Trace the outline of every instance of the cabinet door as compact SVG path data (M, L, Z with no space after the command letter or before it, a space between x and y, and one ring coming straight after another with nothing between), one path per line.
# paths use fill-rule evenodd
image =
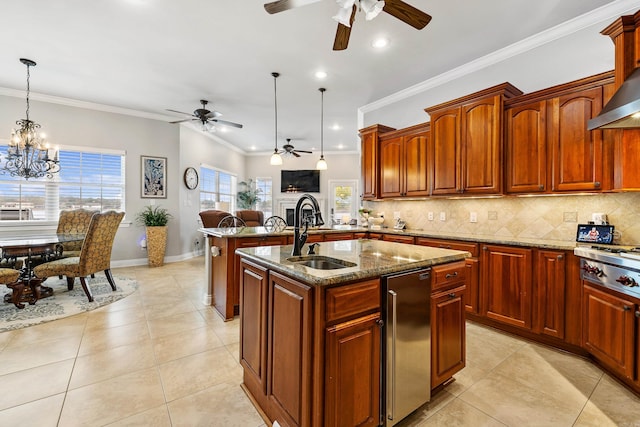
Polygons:
M235 254L235 249L244 248L263 246L278 246L287 244L287 236L258 236L260 237L242 238L234 239L235 243L233 254L234 263L232 285L234 311L235 315L239 313L240 295L240 263L241 259L239 255Z
M380 314L377 313L363 317L328 328L326 332L325 412L325 426L378 426L380 414L380 324Z
M397 197L403 195L403 165L402 137L397 137L387 140L380 141L380 197Z
M601 189L603 177L603 151L602 130L587 131L587 122L602 110L602 86L579 92L558 97L551 100L551 118L548 128L552 154L552 190L557 191L573 191L596 190Z
M565 334L565 270L566 262L564 253L556 251L538 250L536 260L536 279L535 290L536 294L534 298L535 304L535 315L534 328L535 332L563 339Z
M424 132L418 135L404 136L404 154L405 176L404 180L405 186L403 195L411 197L424 196L429 196L428 175L428 148L429 132Z
M464 285L453 289L432 295L431 300L432 356L431 385L432 389L446 381L465 366L465 308L463 295L465 290Z
M268 338L268 366L267 395L274 413L274 419L281 421L281 424L298 426L310 424L311 408L311 377L312 315L311 311L312 288L273 272L269 276L270 285L269 310L270 316Z
M442 111L435 113L431 116L431 128L433 168L432 171L432 194L452 194L460 192L462 189L460 182L460 108L453 108L455 109Z
M520 192L527 193L544 192L547 188L546 178L547 174L546 110L546 100L512 108L506 111L506 191L514 193Z
M629 378L633 378L634 343L634 305L629 301L622 299L600 290L585 283L583 290L583 344L586 349L601 362L617 372Z
M481 256L481 296L482 300L481 313L488 318L511 325L531 330L532 324L532 250L512 247L488 245L484 245Z
M361 167L363 191L363 199L368 200L377 198L378 184L378 134L375 132L371 133L362 134L361 140L362 162Z
M466 310L468 312L477 314L479 310L478 304L479 298L480 266L479 259L474 257L465 259L465 266L468 270L467 276L468 278L468 284L465 289L465 293L464 298Z
M464 192L473 193L497 193L501 191L502 122L501 118L502 112L502 105L501 96L495 96L464 105L462 109L460 138L462 143L461 156L462 188Z
M241 264L240 307L240 321L242 325L240 340L240 362L244 369L244 383L254 395L266 396L267 356L267 320L268 286L267 270L242 260Z

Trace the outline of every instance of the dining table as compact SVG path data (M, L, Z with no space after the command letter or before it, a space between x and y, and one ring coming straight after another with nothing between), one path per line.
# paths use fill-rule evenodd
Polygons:
M20 275L16 282L6 284L13 291L4 296L4 301L13 303L17 308L21 309L25 307L24 302L34 305L39 299L53 295L53 288L41 285L45 279L36 277L33 272L33 268L40 264L64 257L63 243L83 241L85 234L56 234L43 236L32 236L2 240L0 240L0 261L16 268L19 264Z

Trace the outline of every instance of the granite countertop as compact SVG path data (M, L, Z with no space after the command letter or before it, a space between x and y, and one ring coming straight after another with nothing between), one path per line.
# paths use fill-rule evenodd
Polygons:
M367 232L439 239L465 241L476 243L482 243L529 247L560 250L572 250L576 247L576 243L572 241L529 238L523 238L492 236L460 233L429 231L414 229L397 230L392 228L373 229L364 227L343 225L327 228L310 228L307 233L312 234L322 233L327 234L345 232ZM246 227L236 233L229 233L229 229L213 228L200 228L198 231L211 236L225 238L243 238L267 236L286 236L293 235L293 227L288 227L280 232L270 232L263 227Z
M316 248L316 255L334 258L355 264L355 266L332 270L321 270L304 266L290 260L301 257L291 257L292 245L254 247L235 250L237 254L266 266L271 269L308 284L319 286L332 285L377 277L384 275L462 260L472 255L468 252L374 240L363 239L320 243ZM307 249L306 244L302 252L302 258L306 257Z

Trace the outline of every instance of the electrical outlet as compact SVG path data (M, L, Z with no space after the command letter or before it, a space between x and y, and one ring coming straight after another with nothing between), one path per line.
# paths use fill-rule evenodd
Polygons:
M446 221L446 212L440 212L440 221Z
M434 219L434 212L428 212L428 219L429 221L433 221Z
M477 212L470 212L470 222L473 223L477 223Z

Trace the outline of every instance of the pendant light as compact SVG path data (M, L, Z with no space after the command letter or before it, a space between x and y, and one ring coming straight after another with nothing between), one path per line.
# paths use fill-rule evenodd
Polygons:
M274 78L274 100L275 122L275 138L274 136L275 144L275 148L273 153L270 159L270 165L282 165L283 161L278 151L277 142L277 88L276 81L279 76L279 73L273 71L272 75Z
M320 128L321 134L321 155L316 165L316 169L319 170L326 170L327 168L327 164L324 158L323 151L323 132L324 126L323 124L324 120L323 115L324 117L323 110L323 102L324 92L327 90L324 88L318 88L321 93L321 130Z

